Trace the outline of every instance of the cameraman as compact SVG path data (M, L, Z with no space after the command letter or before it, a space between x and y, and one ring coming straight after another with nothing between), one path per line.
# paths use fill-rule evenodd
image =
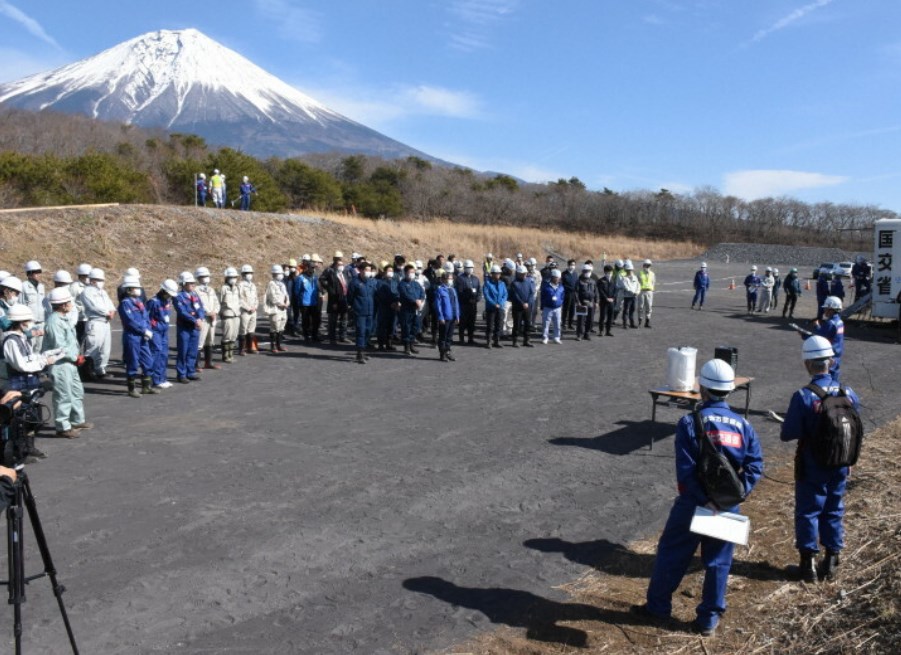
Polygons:
M55 355L48 356L34 352L31 341L26 336L32 326L34 319L31 309L23 304L16 304L9 309L7 316L11 323L10 329L5 333L2 343L3 357L6 363L9 387L17 391L36 389L40 387L39 373L56 361ZM37 426L30 423L27 427L26 440L28 453L40 459L47 456L34 446L34 438Z

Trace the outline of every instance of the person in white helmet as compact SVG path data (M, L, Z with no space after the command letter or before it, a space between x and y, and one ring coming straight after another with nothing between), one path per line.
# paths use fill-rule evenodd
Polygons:
M89 283L89 275L92 269L91 264L83 263L78 265L76 272L76 278L69 287L70 293L74 300L74 304L78 314L78 320L76 324L76 335L80 346L83 346L86 321L83 305L81 303L80 296Z
M64 288L69 289L73 281L71 276L66 270L59 270L54 273L53 280L54 288ZM73 303L70 304L67 316L74 329L78 321L78 311ZM45 315L49 321L50 314L54 311L50 299L49 292L44 299L44 305Z
M672 596L678 588L699 546L701 550L701 562L705 573L701 601L696 609L696 617L691 626L691 630L707 637L714 633L722 615L726 610L726 590L734 549L733 543L699 535L689 531L692 520L698 508L739 513L739 505L720 505L726 500L710 498L697 469L711 447L727 459L737 474L746 499L763 474L763 454L758 437L748 421L731 410L725 399L734 388L734 370L724 361L715 359L707 362L701 369L699 379L701 401L693 412L678 421L675 438L675 467L679 494L674 503L658 544L656 556L644 604L631 607L634 613L653 622L670 620L672 609Z
M251 204L251 195L258 193L255 187L249 180L248 176L244 176L241 184L239 188L240 190L240 202L241 200L240 209L243 211L249 211Z
M182 290L177 295L174 302L177 318L176 328L177 340L177 353L176 364L177 382L184 384L201 379L196 368L198 356L198 346L200 331L205 320L205 314L201 300L196 291L196 280L192 273L185 271L180 276Z
M234 360L235 343L238 339L242 313L240 292L237 281L238 273L234 267L227 267L224 272L224 283L220 288L219 294L222 329L222 345L223 361L231 364Z
M534 290L534 294L530 306L530 323L533 332L539 329L539 324L536 322L540 304L540 289L542 281L541 271L537 268L537 262L536 258L532 257L526 261L527 275L532 281Z
M692 301L691 308L694 309L696 304L698 305L698 310L702 310L707 291L708 291L710 286L710 279L707 268L707 263L702 261L700 268L695 274L693 284L695 291Z
M758 297L758 293L762 283L762 279L757 273L758 268L753 264L748 274L745 278L743 284L746 289L747 313L750 315L755 311Z
M638 272L637 276L640 284L640 291L637 299L638 311L638 322L640 326L643 322L644 328L651 328L650 320L653 308L653 301L656 282L656 277L655 273L652 269L652 261L646 258L643 263L642 270Z
M269 319L270 335L270 353L287 352L282 343L283 334L287 321L287 311L289 304L287 289L284 283L284 271L280 265L274 264L271 268L272 279L268 283L264 299L264 309Z
M833 296L828 296L821 307L823 314L822 320L814 321L816 328L813 333L799 328L796 329L804 340L818 336L826 338L830 343L833 349L832 362L829 372L833 379L838 383L840 376L840 367L844 349L844 324L841 317L842 303L840 299Z
M173 306L173 300L179 291L177 283L173 280L167 279L160 286L158 292L146 302L152 336L149 346L152 362L150 375L152 386L158 389L168 389L173 385L167 379L167 372L169 348L169 331Z
M462 345L467 339L470 346L475 344L474 338L478 304L481 299L481 281L474 273L474 262L468 259L463 262L462 273L456 276L454 283L460 307L459 344Z
M8 315L10 309L17 304L22 290L22 282L16 277L7 274L0 282L0 342L2 342L3 333L9 329L11 325ZM7 378L6 367L2 360L2 350L0 350L0 388L6 388L4 382Z
M197 282L196 291L201 299L205 314L205 319L199 335L199 346L204 358L204 369L213 370L221 368L213 362L213 348L215 344L215 333L220 307L220 301L215 288L210 285L210 270L206 267L202 266L197 268L194 275Z
M200 172L196 179L196 201L198 206L205 207L208 193L208 186L205 173Z
M80 354L75 329L68 315L74 306L73 299L67 285L53 289L48 295L51 310L46 323L43 347L45 352L59 352L49 372L53 385L52 407L56 436L69 439L78 437L78 431L88 429L94 426L86 421L83 403L84 391L77 368L84 360Z
M147 305L141 299L143 292L139 278L127 275L123 283L127 293L118 306L118 312L122 326L122 347L129 397L140 398L142 394L156 394L160 392L153 388L151 375L153 364L150 346L153 337ZM139 376L141 381L141 390L136 389Z
M795 512L794 516L795 544L800 556L799 577L806 582L813 583L819 578L832 579L836 573L839 565L839 554L845 545L843 524L844 506L843 500L850 466L825 466L818 461L815 445L823 437L817 428L823 416L823 403L828 396L844 396L853 410L843 417L847 428L846 437L849 441L862 439L863 430L858 413L860 405L859 399L852 389L843 386L829 373L835 353L832 344L825 337L813 335L802 343L802 359L808 374L812 376L811 383L793 393L779 436L783 442L798 441L795 463ZM817 567L815 560L821 546L826 549L825 557Z
M257 315L259 304L257 287L253 281L253 268L248 264L241 266L241 279L238 284L241 307L238 354L240 356L259 352L255 334L257 322Z
M133 297L129 287L125 286L125 279L136 279L140 284L141 278L140 271L134 267L128 267L123 275L123 281L117 288L117 300L120 304L126 297ZM139 297L142 303L146 303L147 299L146 294L143 288L141 287Z
M86 319L85 337L83 348L86 361L82 372L89 378L103 379L107 374L111 345L110 321L116 313L116 309L105 288L105 273L102 269L96 268L89 273L89 285L85 288L80 297Z
M622 327L627 329L627 319L630 328L637 328L635 321L635 305L636 299L640 292L640 283L638 279L634 274L634 266L629 259L624 263L623 270L623 274L617 279L617 286L618 296L622 302Z
M214 169L213 175L211 177L209 183L209 187L213 203L215 207L220 209L224 208L225 198L225 179L218 169Z
M772 301L770 309L777 309L779 302L779 294L782 284L782 279L779 273L779 269L774 267L772 272L773 276L774 284L772 292Z
M613 322L617 321L622 310L623 300L623 293L622 288L619 282L621 277L625 276L624 265L624 261L621 259L616 259L614 263L612 277L616 293L614 297L613 316Z
M32 344L36 352L40 352L42 348L43 332L45 317L44 301L45 295L45 288L41 280L42 270L39 262L32 260L25 264L26 278L23 282L23 289L19 302L29 307L34 317L32 335Z
M765 273L761 281L760 289L758 297L757 313L769 313L772 303L773 291L775 284L772 267L766 266Z

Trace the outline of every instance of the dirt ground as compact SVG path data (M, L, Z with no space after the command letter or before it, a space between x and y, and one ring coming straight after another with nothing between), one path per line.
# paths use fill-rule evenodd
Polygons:
M660 408L653 424L647 388L664 383L666 347L691 344L699 349L699 367L719 344L739 347L738 374L754 377L751 415L776 479L787 479L779 466L792 452L778 441L778 424L764 418L767 410L785 411L791 392L807 382L799 359L800 339L775 316L745 318L743 294L725 288L745 267L710 261L714 287L703 312L690 311L690 281L698 262L660 262L652 329L615 330L615 336L525 349L456 347L457 363L441 363L430 348L415 359L375 354L367 366L354 365L352 350L307 347L290 341L288 354L243 357L225 370L205 372L203 381L137 400L126 397L122 376L88 386L87 415L98 426L75 441L39 440L49 457L28 470L81 653L413 654L445 650L502 627L513 638L529 637L557 650L522 649L514 652L570 652L579 640L590 644L592 631L633 625L624 608L640 600L653 548L635 552L629 546L657 536L675 493L672 436L680 408ZM848 327L843 380L860 392L867 426L874 429L901 413L896 384L899 349L886 329ZM48 582L32 581L24 611L27 653L66 653L65 636ZM790 542L790 488L774 482L774 501L761 509L761 524ZM629 582L607 606L597 585L571 603L585 573L621 570ZM744 576L769 576L790 554L783 548L769 566L746 565ZM727 613L725 624L751 638L764 629L759 623L736 625ZM41 568L30 533L25 548L29 571ZM798 314L813 314L812 294L805 294ZM769 602L793 602L795 592L782 592ZM646 627L652 638L668 645L670 637ZM686 598L679 612L685 619L694 600Z

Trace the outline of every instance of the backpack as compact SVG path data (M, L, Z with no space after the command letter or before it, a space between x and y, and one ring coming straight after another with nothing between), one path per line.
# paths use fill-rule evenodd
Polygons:
M697 465L697 472L700 483L710 501L717 507L721 509L732 507L745 500L745 488L736 470L726 455L717 450L704 427L699 411L693 411L696 432L700 450Z
M814 435L807 440L816 463L823 468L837 468L855 465L858 459L864 431L861 419L844 387L840 387L837 395L830 395L818 385L811 383L805 387L819 398L821 402L818 413L819 417Z

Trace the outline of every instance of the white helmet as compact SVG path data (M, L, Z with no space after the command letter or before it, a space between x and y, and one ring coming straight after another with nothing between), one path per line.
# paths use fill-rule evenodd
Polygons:
M310 259L310 254L307 253L302 255L301 260L303 262L309 262L311 258ZM359 256L357 253L353 253L352 256L352 260L355 260L359 258Z
M208 268L201 266L196 269L194 274L196 278L206 277L210 277L210 272Z
M201 172L199 175L199 178L205 180L206 178L206 177L205 173Z
M141 278L140 273L138 269L133 267L129 267L125 272L124 276L128 277L128 276L132 277Z
M247 183L248 181L249 183L249 177L247 176L243 176L243 182Z
M283 274L284 270L282 266L278 264L273 264L271 267L271 274Z
M643 266L652 266L652 261L649 259L645 259L643 263Z
M563 275L562 274L560 270L555 268L551 272L551 277L555 279L559 278Z
M624 267L624 263L622 259L617 259L615 262L615 266L619 268L623 268Z
M581 270L584 272L587 271L593 271L593 265L589 263L587 263L583 265Z
M105 281L105 273L102 269L94 268L89 274L89 279L94 280Z
M779 273L779 269L777 268L773 268L773 271L774 275L778 275Z
M830 309L838 311L841 311L842 307L842 303L841 299L835 296L828 296L825 300L822 306L823 309Z
M355 260L359 259L362 255L360 253L356 252L352 252L351 259L352 260L356 261ZM302 260L305 261L309 261L310 257L307 253L306 255L303 255Z
M72 301L73 299L69 290L67 287L58 287L51 290L48 296L51 305L63 304Z
M452 263L448 262L446 262L443 266L443 270L450 273L454 273L454 267Z
M196 283L196 279L190 271L185 271L179 275L179 280L182 285L185 285L191 283Z
M141 288L142 286L138 277L134 276L126 276L123 281L122 287L126 289L135 288Z
M11 275L8 271L2 270L0 270L0 281L1 283L3 279L5 279Z
M802 347L802 360L819 360L834 357L835 354L830 341L824 337L818 335L814 335L804 340Z
M497 273L501 273L501 267L495 264L491 266L490 271L491 274Z
M726 361L719 359L712 359L704 364L700 371L699 382L700 386L713 390L720 391L731 391L735 389L735 374L733 369Z
M527 265L534 266L538 265L537 264L537 262L536 258L532 257L531 256L527 262Z
M454 266L455 271L459 271L463 269L464 267L463 263L459 260L455 260L453 263L453 268Z
M14 290L21 294L23 289L23 286L21 280L15 276L10 276L5 277L0 283L0 286Z
M771 272L773 271L772 267L768 266L767 266L765 270L765 272Z
M515 272L518 274L522 274L523 275L527 273L527 271L526 267L522 265L518 265L516 268Z
M252 265L246 264L241 267L241 274L245 274L252 273L254 272Z
M26 273L33 272L41 272L42 268L39 262L35 260L31 260L26 263L24 268Z
M213 173L217 175L220 173L219 169L214 169Z
M418 270L422 270L423 268L423 263L422 261L417 259L414 263L416 269Z
M92 269L91 265L86 263L81 263L83 264L79 264L76 270L76 274L79 276L88 276Z
M7 311L7 318L12 322L34 321L34 317L32 311L27 305L19 303L19 304L14 305Z
M750 269L753 272L758 270L758 267L756 265L752 265Z
M472 260L468 259L466 260L465 260L463 265L465 270L466 269L474 269L474 264Z
M167 279L162 282L160 286L160 290L164 291L171 296L176 296L178 293L178 286L174 279Z
M236 278L238 275L238 271L233 267L227 267L224 272L224 277L227 278Z
M634 270L634 266L631 260L626 260L626 261L623 268L627 271L631 271Z
M489 252L485 254L485 258L489 260L492 260L493 258L493 254Z
M708 268L708 266L706 262L702 262L700 267L703 268Z
M71 284L73 280L71 276L68 271L62 269L55 272L53 279L55 283Z

